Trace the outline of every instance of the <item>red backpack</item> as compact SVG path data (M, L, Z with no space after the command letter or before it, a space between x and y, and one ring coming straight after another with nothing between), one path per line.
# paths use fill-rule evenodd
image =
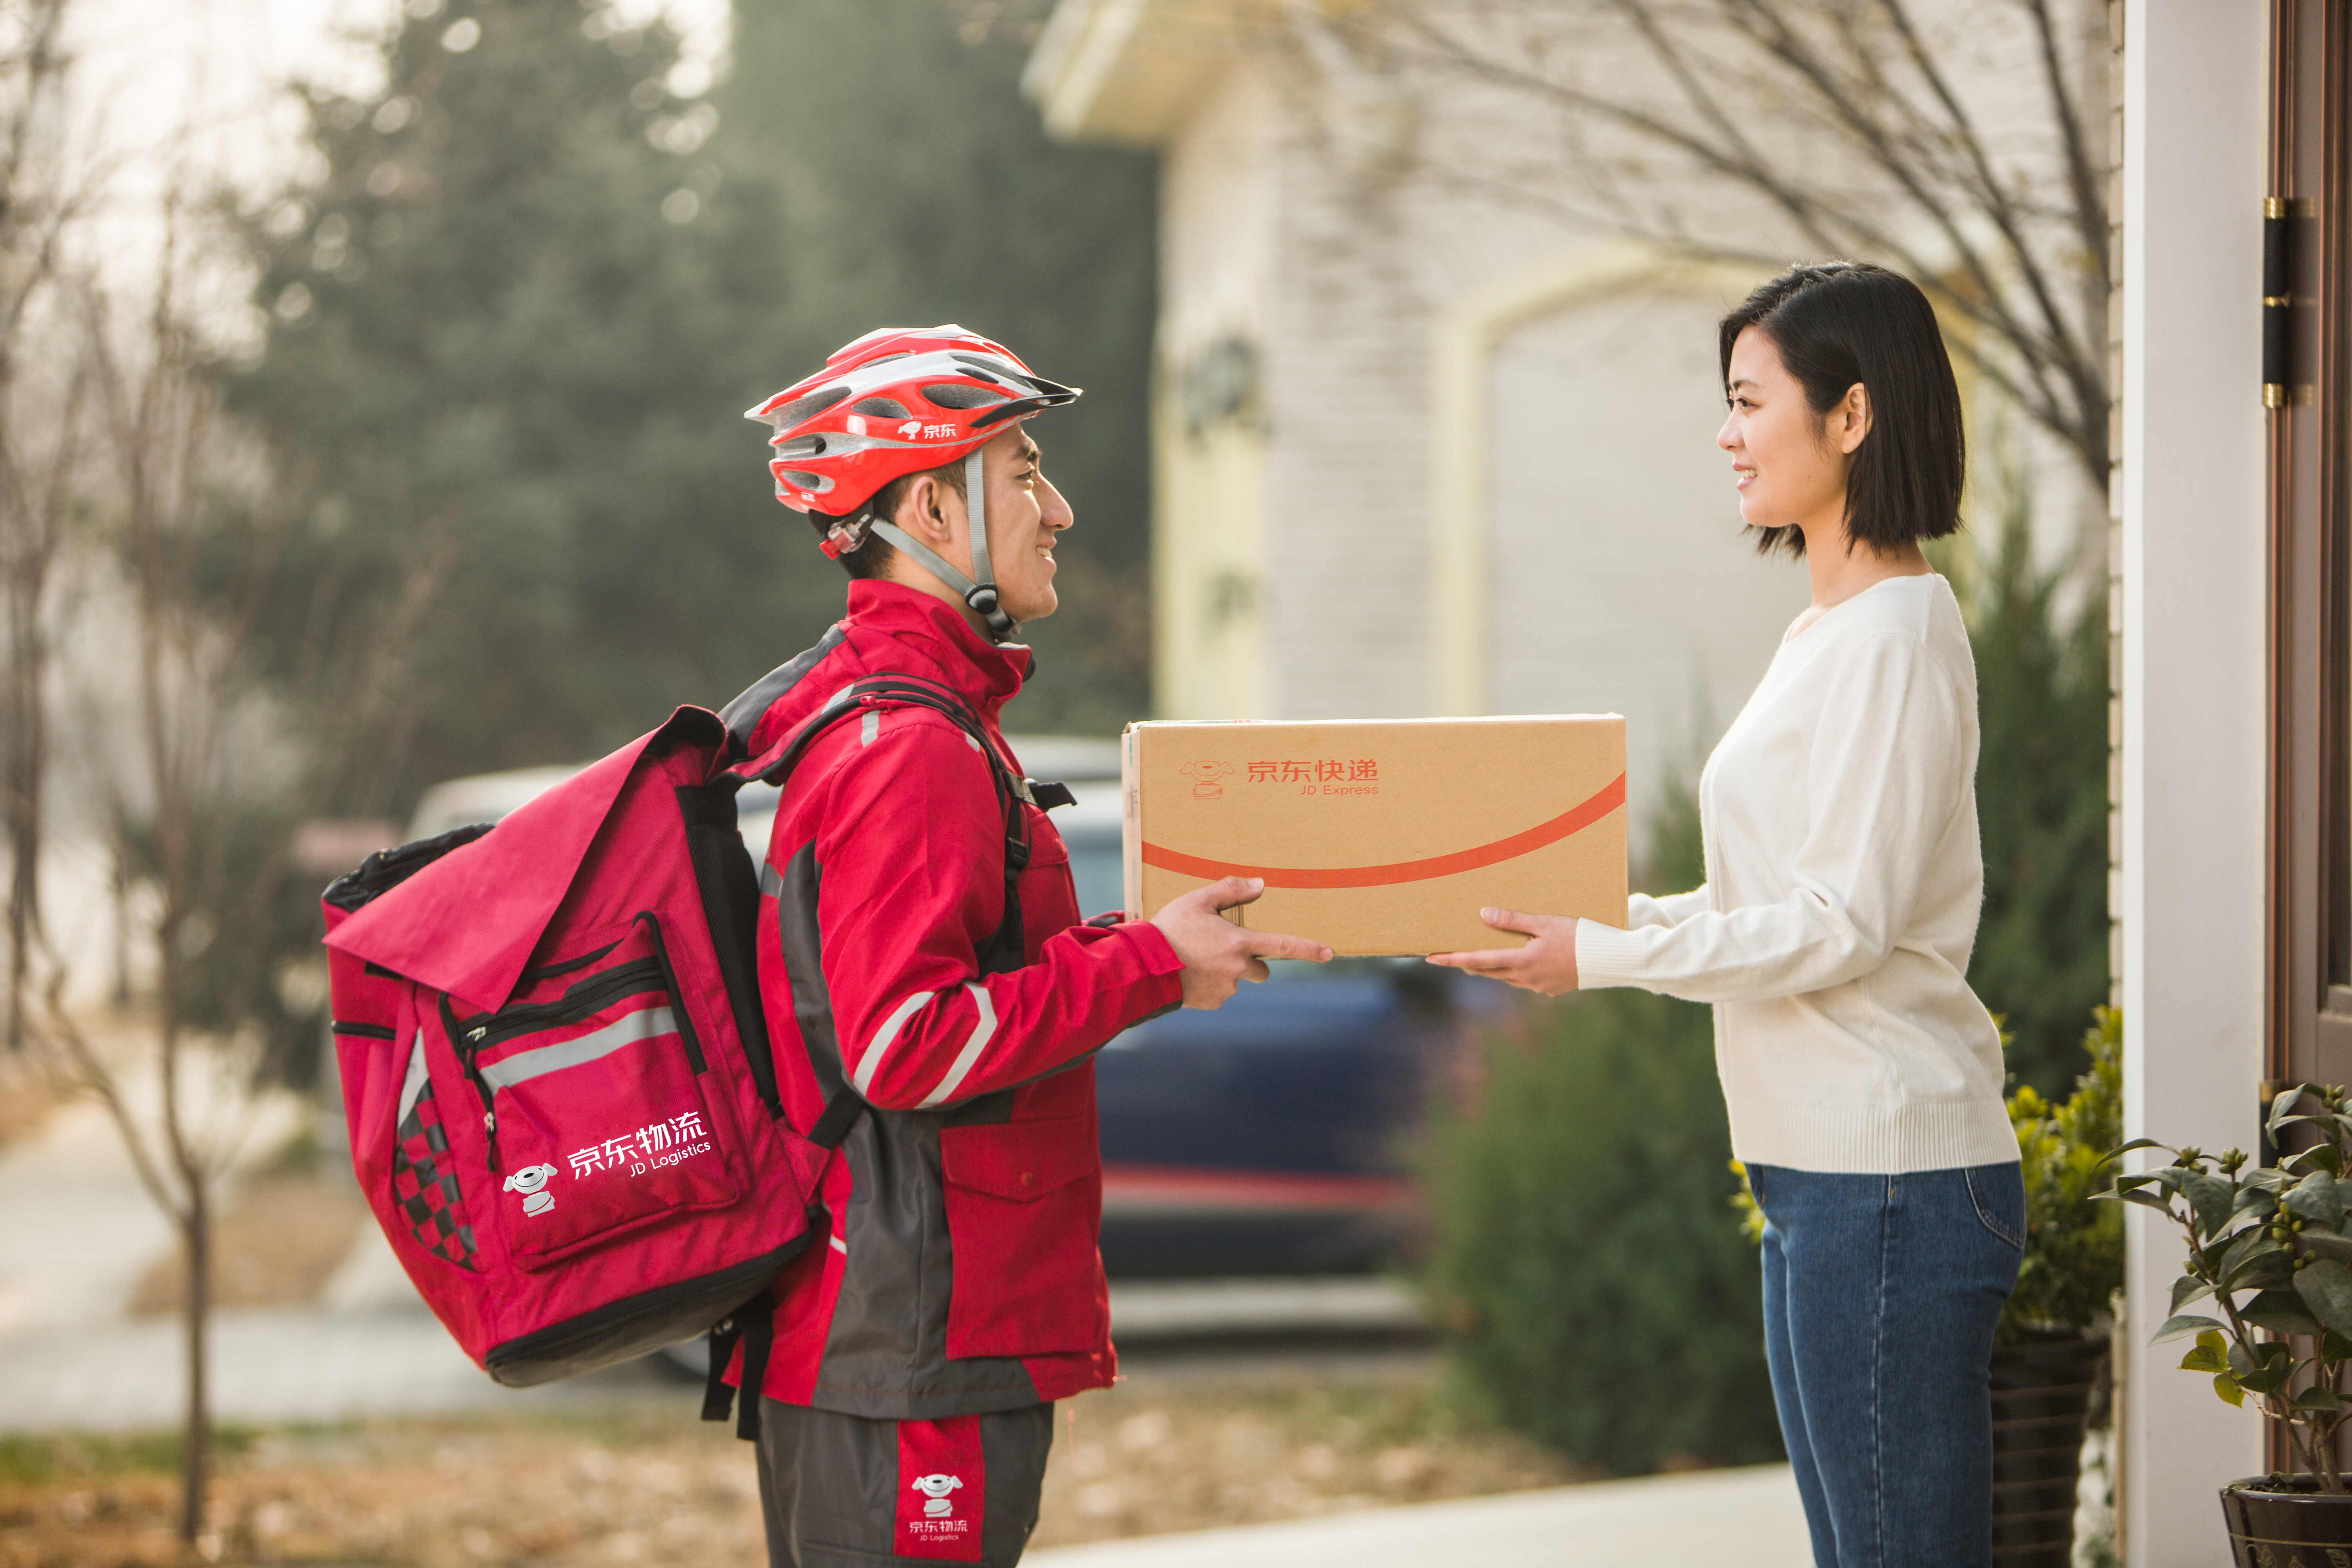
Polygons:
M759 889L736 827L728 729L709 710L681 707L664 725L503 818L375 855L325 892L334 1032L356 1173L363 1194L421 1295L468 1354L501 1384L524 1387L610 1364L721 1326L765 1289L826 1220L808 1204L827 1155L785 1122L757 987L752 944ZM714 1374L706 1416L722 1418L728 1394ZM747 1337L766 1329L764 1310L740 1315Z
M614 1363L707 1331L713 1337L704 1418L724 1419L732 1395L722 1379L740 1338L742 1387L759 1389L772 1323L766 1289L830 1221L812 1201L824 1166L864 1107L843 1085L826 1084L827 1111L805 1136L784 1119L758 987L753 943L761 893L736 826L735 791L754 776L780 784L822 731L872 707L918 705L944 713L984 743L978 721L948 692L901 676L858 680L767 753L749 762L720 716L694 707L502 818L373 855L324 893L333 1024L354 1165L362 1191L418 1291L466 1352L499 1384L521 1388ZM1019 928L1011 889L1028 856L1018 801L1066 802L1066 791L1015 778L989 750L1006 819L1007 920ZM729 707L746 732L774 698L773 685L815 661L803 655ZM743 1400L738 1432L756 1431L757 1397Z

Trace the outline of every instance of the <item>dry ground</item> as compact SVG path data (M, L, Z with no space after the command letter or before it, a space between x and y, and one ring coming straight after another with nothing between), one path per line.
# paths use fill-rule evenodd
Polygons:
M0 1147L28 1137L38 1131L57 1101L53 1087L23 1058L0 1055Z
M518 1563L572 1568L762 1561L751 1454L726 1431L691 1420L691 1394L681 1388L675 1405L587 1415L404 1422L235 1436L221 1466L205 1552L208 1561L463 1568ZM1274 1365L1177 1375L1149 1372L1066 1405L1045 1493L1038 1545L1294 1517L1406 1501L1522 1489L1578 1479L1565 1463L1513 1437L1465 1428L1436 1392L1429 1361L1417 1357L1387 1371ZM0 1568L110 1568L183 1562L170 1533L176 1497L169 1442L58 1439L0 1440Z
M216 1309L311 1303L348 1254L369 1214L360 1194L348 1174L299 1154L241 1180L214 1227L212 1302ZM186 1295L184 1264L176 1249L152 1261L135 1286L128 1308L134 1316L179 1312Z

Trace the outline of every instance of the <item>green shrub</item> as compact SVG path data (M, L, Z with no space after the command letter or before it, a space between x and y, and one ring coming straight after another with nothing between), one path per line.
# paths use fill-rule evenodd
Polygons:
M1609 990L1552 1003L1530 1001L1510 1025L1481 1043L1481 1081L1464 1105L1441 1107L1433 1118L1424 1166L1434 1229L1426 1282L1459 1376L1496 1416L1599 1469L1633 1474L1686 1458L1727 1464L1778 1458L1780 1448L1763 1352L1758 1268L1728 1202L1737 1184L1725 1163L1728 1142L1707 1008L1633 991ZM1669 792L1652 831L1652 885L1687 888L1699 882L1696 804L1686 789Z
M2097 1197L2112 1187L2116 1170L2108 1154L2122 1142L2121 1014L2103 1006L2083 1039L2091 1069L2077 1079L2074 1095L2062 1104L2047 1101L2031 1084L2019 1086L2007 1103L2019 1140L2025 1188L2028 1242L2016 1285L2002 1320L2000 1339L2008 1343L2030 1337L2036 1331L2091 1331L2123 1283L2124 1245L2121 1206Z
M1780 1451L1763 1352L1758 1268L1727 1201L1737 1184L1724 1163L1727 1140L1706 1008L1635 992L1606 990L1558 1004L1529 1005L1517 1028L1499 1033L1485 1046L1485 1079L1475 1107L1441 1113L1433 1124L1427 1174L1436 1237L1429 1279L1458 1372L1501 1419L1601 1470L1636 1474L1675 1458L1731 1463L1775 1458Z
M1984 868L1984 904L1968 981L2012 1037L2008 1059L2017 1079L2054 1099L2083 1070L2082 1020L2109 995L2106 605L2102 597L2088 602L2066 623L2056 609L2059 578L2035 569L2025 515L2014 505L2004 521L1999 553L1986 552L1971 595L1970 634L1979 682L1980 751L1976 782Z

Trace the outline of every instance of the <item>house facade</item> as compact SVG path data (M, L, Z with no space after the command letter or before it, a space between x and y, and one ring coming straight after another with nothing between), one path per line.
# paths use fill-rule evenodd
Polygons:
M1034 58L1028 83L1051 127L1066 135L1151 144L1164 154L1154 524L1155 702L1161 716L1201 719L1396 717L1443 713L1619 711L1627 716L1636 835L1662 782L1688 775L1749 692L1807 593L1801 568L1759 562L1741 541L1728 460L1711 446L1722 416L1714 323L1761 272L1682 263L1414 177L1429 139L1426 100L1336 48L1318 49L1278 27L1279 7L1076 4L1061 5Z
M1637 795L1693 758L1738 709L1805 594L1801 576L1752 560L1709 444L1717 417L1713 321L1757 275L1674 261L1477 195L1402 176L1437 110L1338 54L1276 37L1273 0L1061 0L1033 60L1029 88L1055 130L1159 146L1165 155L1156 528L1158 701L1170 716L1224 718L1618 710L1629 716ZM2352 1082L2352 0L2112 0L2102 75L2110 123L2112 477L2107 489L2116 994L2126 1014L2126 1136L2255 1151L2265 1098L2286 1082ZM2118 1539L2132 1568L2187 1568L2224 1560L2216 1489L2287 1462L2277 1435L2176 1367L2178 1346L2147 1348L2180 1268L2175 1237L2152 1214L2129 1209L2126 1309L2118 1331Z

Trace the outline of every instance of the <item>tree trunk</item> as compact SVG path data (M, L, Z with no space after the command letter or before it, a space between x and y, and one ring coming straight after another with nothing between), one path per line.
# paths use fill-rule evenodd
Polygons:
M193 1547L203 1531L207 1489L209 1427L207 1333L209 1300L209 1184L198 1175L190 1179L184 1237L187 1268L185 1314L187 1384L183 1449L183 1505L180 1537Z

